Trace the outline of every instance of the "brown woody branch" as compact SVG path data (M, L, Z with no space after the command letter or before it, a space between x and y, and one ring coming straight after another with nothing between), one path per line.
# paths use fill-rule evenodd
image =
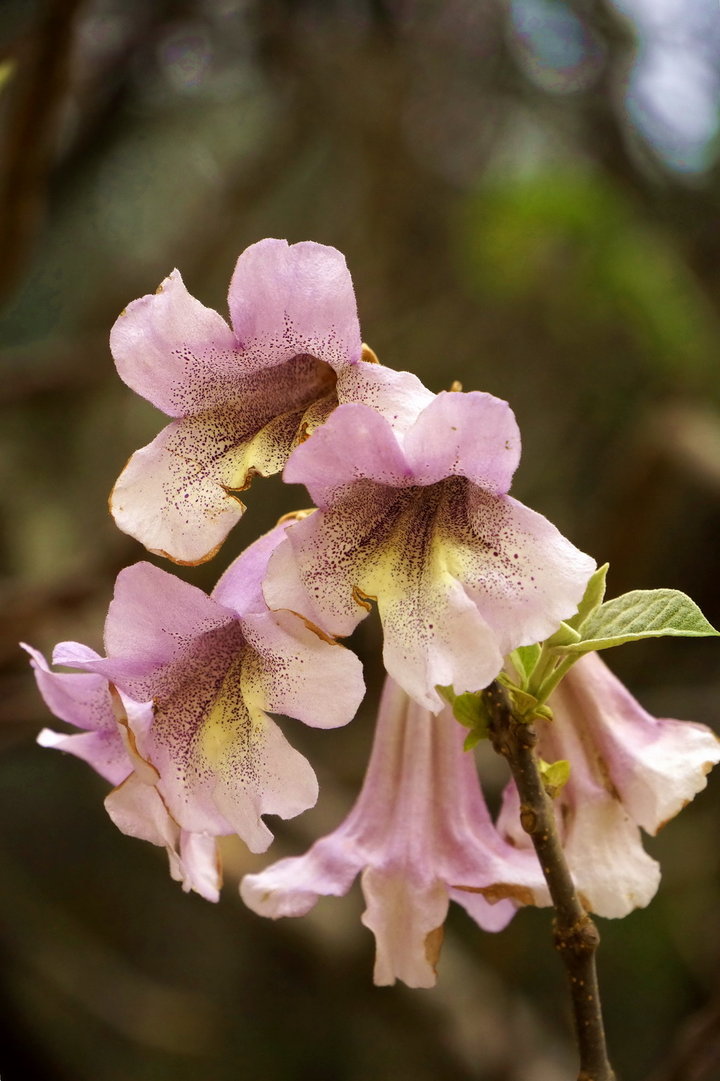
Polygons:
M531 839L541 865L555 910L554 942L568 974L576 1035L580 1056L579 1081L615 1081L615 1075L608 1060L594 954L600 941L597 928L579 901L558 834L552 801L545 791L534 749L537 737L532 725L516 718L503 687L495 681L484 693L490 716L490 738L495 750L507 760L520 796L521 825Z

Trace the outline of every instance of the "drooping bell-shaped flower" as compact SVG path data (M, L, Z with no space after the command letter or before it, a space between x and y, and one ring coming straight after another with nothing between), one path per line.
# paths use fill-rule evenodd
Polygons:
M645 711L595 652L577 662L550 697L554 721L538 723L538 752L545 761L569 760L571 776L556 798L557 818L565 852L581 900L589 910L605 917L623 917L635 908L646 906L655 894L660 880L660 866L643 850L640 828L653 835L706 786L706 774L720 759L720 742L708 727L694 722L655 718ZM511 781L506 790L497 828L519 848L528 848L530 841L519 825L517 789Z
M180 563L196 564L212 557L245 509L236 494L248 487L254 474L269 475L281 471L292 448L321 422L340 401L363 401L402 423L432 397L413 374L395 372L362 359L363 354L352 282L343 255L333 248L308 241L289 246L285 240L266 239L249 247L238 259L228 295L231 323L189 295L177 270L152 294L133 301L113 325L110 342L119 374L130 387L174 419L154 440L132 456L111 495L111 509L119 528L140 540L148 549Z
M351 720L364 691L360 662L352 653L324 638L291 613L268 613L259 587L271 551L285 533L281 525L256 542L232 564L209 597L200 590L147 563L136 564L119 574L105 627L105 659L74 643L63 643L55 649L54 663L78 668L110 682L123 698L127 720L125 736L134 752L135 774L142 774L141 763L148 765L146 778L157 791L172 820L186 833L211 837L237 832L253 851L264 851L273 837L260 816L271 813L290 818L315 804L318 783L307 760L292 748L267 712L283 713L317 727L333 727ZM142 816L141 789L111 799L117 821L124 807L128 822ZM110 718L105 710L96 740L105 740ZM84 757L100 755L95 746Z
M214 836L181 829L169 812L157 787L158 773L139 751L144 735L152 722L152 703L137 703L111 688L107 678L92 672L57 673L51 670L42 654L31 647L23 646L30 655L39 689L49 709L60 719L80 729L80 733L64 734L45 728L38 735L39 744L71 753L87 762L104 778L116 786L105 800L106 809L117 826L124 832L165 848L168 855L171 874L187 890L194 890L210 901L218 901L221 880L220 863ZM91 663L102 659L93 650L76 645L76 660Z
M520 435L510 406L489 394L451 392L438 394L404 432L394 430L385 418L359 403L340 406L319 430L295 450L284 472L285 481L305 484L319 510L291 528L269 564L264 594L271 608L286 608L301 613L332 634L348 635L376 601L384 630L385 668L410 695L433 711L442 707L435 687L452 685L457 692L480 690L496 677L507 654L520 645L544 640L576 609L595 563L566 540L548 520L507 495L520 453Z
M240 895L256 913L273 918L305 915L322 895L343 896L359 872L367 908L361 920L376 936L375 983L386 986L398 979L413 987L429 987L435 983L435 967L442 940L442 930L451 898L463 906L484 930L499 931L509 922L519 902L530 902L544 884L535 853L521 852L502 840L492 825L479 783L473 756L463 751L464 732L447 708L436 716L415 702L388 676L382 697L373 748L361 793L349 815L333 833L317 841L304 856L284 859L260 872L243 877Z

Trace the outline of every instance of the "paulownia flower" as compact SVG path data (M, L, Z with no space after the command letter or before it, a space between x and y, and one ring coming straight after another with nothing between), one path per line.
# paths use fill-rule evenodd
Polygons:
M640 828L653 835L706 786L706 774L720 759L720 742L709 728L693 722L655 718L646 712L596 654L590 654L578 661L549 698L555 720L539 725L539 754L548 762L566 758L570 764L570 779L556 798L559 826L568 863L581 899L588 909L603 917L621 917L650 903L660 881L660 867L642 848ZM497 828L519 848L529 847L529 839L519 825L517 789L511 781L506 790Z
M115 323L109 339L119 374L130 387L174 419L152 442L131 457L111 495L111 509L119 528L140 540L148 549L180 563L196 564L212 557L245 509L237 494L248 487L254 474L269 475L282 469L292 448L327 417L338 401L362 401L382 411L401 426L433 397L414 376L361 360L363 355L353 285L341 252L310 241L290 246L284 240L266 239L249 247L238 259L228 295L231 325L188 293L177 270L164 280L157 293L133 301Z
M388 676L381 701L373 749L361 793L349 815L333 833L317 841L304 856L284 859L260 872L243 877L240 895L256 913L273 918L305 915L322 895L339 896L346 894L358 872L362 872L362 889L367 905L362 921L376 936L375 983L386 986L400 979L412 987L429 987L435 983L435 967L442 941L442 931L450 900L460 903L484 930L499 931L509 922L517 906L511 898L528 901L543 882L535 853L519 852L501 839L492 824L481 791L473 757L463 751L463 731L446 708L436 717L414 701Z
M340 406L319 430L294 451L285 469L285 481L305 483L319 510L291 528L271 560L264 589L269 606L299 612L332 634L348 635L376 601L384 629L384 658L386 670L420 703L435 711L442 707L436 685L453 685L458 692L483 688L499 673L505 655L520 645L544 640L576 608L595 563L566 540L548 520L506 495L520 455L520 435L510 406L487 393L439 393L403 433L372 409L356 403Z
M105 626L106 659L72 642L56 647L54 662L93 673L98 689L103 678L119 691L127 717L127 742L134 753L135 778L151 782L174 824L196 838L238 833L253 851L264 851L273 837L260 816L269 812L288 819L315 804L318 784L310 764L289 743L266 711L287 714L313 726L331 728L351 720L364 691L360 662L353 654L314 631L291 613L268 613L259 587L270 553L285 531L281 525L255 543L230 566L211 596L149 564L143 562L120 572ZM109 739L107 710L94 728L90 748L77 742L68 748L89 758L95 766ZM110 797L116 822L125 808L129 820L142 817L141 798L148 796L132 782L135 790ZM110 780L118 781L117 773L105 771ZM150 771L142 778L141 762Z
M152 721L152 703L136 703L113 689L105 677L91 672L56 673L50 670L44 656L38 651L26 645L40 691L50 710L60 719L83 731L76 734L64 734L45 728L38 735L39 744L71 753L86 761L104 778L116 786L105 801L106 808L121 831L166 848L171 874L187 890L194 890L210 901L218 901L221 880L220 865L215 838L211 835L183 830L171 816L156 786L158 772L139 754L138 745ZM75 645L77 659L89 663L102 659L92 649Z

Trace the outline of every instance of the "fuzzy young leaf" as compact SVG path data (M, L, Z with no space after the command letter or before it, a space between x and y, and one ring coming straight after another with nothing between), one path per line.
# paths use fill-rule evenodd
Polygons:
M578 630L588 617L599 608L604 599L606 587L606 578L610 564L606 563L598 568L589 580L583 597L574 616L567 620L567 625Z
M533 695L519 688L513 686L508 689L514 710L519 717L519 719L530 720L534 714L538 704L538 699Z
M539 763L540 772L545 790L550 798L554 799L569 779L571 769L569 761L563 759L550 763L540 760Z
M483 733L476 729L471 729L468 733L464 741L463 747L464 751L469 751L474 749L482 739L487 738L486 734Z
M490 719L484 700L480 694L469 692L455 696L452 706L454 715L460 724L474 732L478 733L478 739L486 738Z
M535 645L522 646L513 651L510 656L513 664L519 676L525 685L527 683L534 670L541 653L542 648L540 644L533 644Z
M719 635L694 602L684 593L670 589L630 591L601 605L581 626L582 640L564 647L564 651L570 654L581 653L613 647L628 642L652 637L667 636L698 637Z
M552 648L563 648L581 641L581 633L567 622L561 622L560 626L554 634L547 640L546 645Z
M445 686L437 684L436 689L438 693L445 702L452 707L454 703L456 696L452 686L451 685Z

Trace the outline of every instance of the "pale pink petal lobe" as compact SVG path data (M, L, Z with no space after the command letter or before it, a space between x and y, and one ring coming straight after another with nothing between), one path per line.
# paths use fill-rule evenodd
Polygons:
M59 673L50 671L42 654L28 646L24 646L30 656L39 690L47 706L56 717L84 731L72 734L58 733L46 728L39 733L37 740L41 746L62 750L84 760L102 776L117 785L133 769L120 736L106 679L91 672Z
M449 901L448 890L440 880L415 881L412 874L391 873L368 866L362 877L362 887L367 906L362 918L362 923L374 933L376 944L374 983L380 986L393 985L398 978L410 987L427 988L434 986L436 981L435 965L438 959L441 940L441 930L446 918Z
M404 432L413 424L422 410L433 400L434 396L413 373L395 371L381 364L361 361L340 370L337 381L337 398L340 405L354 403L369 406L388 420L395 431Z
M267 607L262 591L262 582L265 577L269 559L277 547L285 538L288 525L284 523L277 526L262 536L241 553L230 565L218 581L211 595L213 600L241 616L251 612L265 612Z
M227 381L237 363L235 337L223 318L216 312L207 308L189 294L179 273L176 269L161 285L157 293L147 295L131 303L111 329L110 344L119 374L126 384L170 416L177 417L211 408L224 398Z
M149 563L141 562L125 569L118 575L105 626L105 642L109 659L101 668L106 675L109 665L113 665L113 675L120 681L122 665L127 664L128 677L122 681L121 688L139 701L144 701L154 696L129 685L129 681L141 681L159 666L174 663L184 664L190 655L196 638L232 624L234 615L210 598L200 589Z
M507 403L489 394L480 392L441 392L423 411L408 432L404 442L404 449L418 484L430 485L450 476L462 476L489 493L504 494L508 491L520 457L520 433L513 413Z
M295 449L285 468L283 479L288 483L301 483L306 486L317 506L325 509L334 498L348 486L362 480L369 480L381 485L403 487L414 483L413 475L389 422L370 407L358 404L340 405L322 426L313 433L312 437Z
M328 363L337 370L360 359L361 343L354 290L344 256L336 249L312 242L302 242L289 246L286 240L266 239L248 247L239 257L230 285L228 300L234 331L245 354L267 366L281 363L297 355L307 354Z
M347 724L357 711L365 692L361 663L354 653L337 644L328 642L306 627L300 618L286 611L274 614L249 614L243 621L243 632L255 655L249 655L245 664L252 665L263 688L265 707L268 711L292 716L313 727L331 728Z

